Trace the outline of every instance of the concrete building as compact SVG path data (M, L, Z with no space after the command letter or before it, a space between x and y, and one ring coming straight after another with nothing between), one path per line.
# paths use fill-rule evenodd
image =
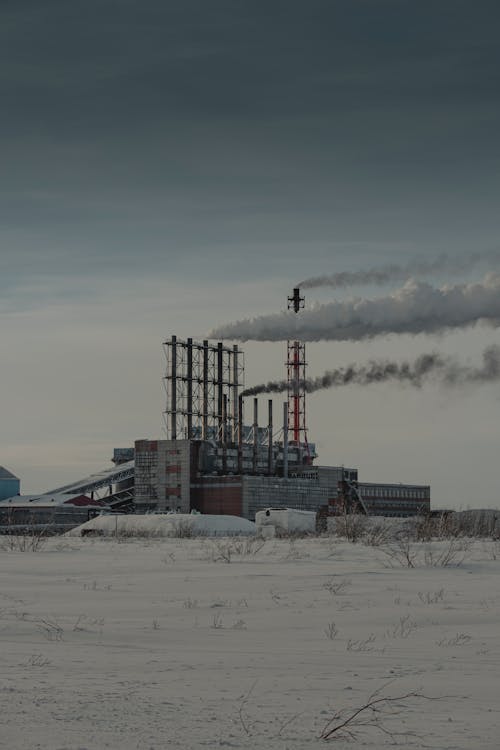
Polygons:
M300 460L301 452L296 446L289 447L288 476L283 476L283 445L276 445L273 450L272 473L267 468L268 445L260 449L260 456L254 464L256 473L230 473L227 466L237 469L237 456L223 454L216 444L199 440L140 440L135 442L135 512L172 511L187 513L194 509L202 513L237 515L253 521L258 511L268 507L285 507L325 513L339 512L340 485L345 479L357 488L367 513L371 515L404 516L428 512L430 508L430 486L392 484L358 483L358 470L344 467L306 465ZM252 453L254 444L243 444L243 455ZM251 459L241 462L252 467Z
M376 515L402 517L430 513L430 485L384 484L360 482L357 487L370 515Z

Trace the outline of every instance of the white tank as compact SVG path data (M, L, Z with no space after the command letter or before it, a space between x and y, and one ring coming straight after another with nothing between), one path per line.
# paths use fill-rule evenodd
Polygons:
M256 513L255 520L257 529L257 533L268 534L263 530L274 526L275 534L306 533L315 533L316 529L316 513L312 511L306 511L287 508L267 508Z

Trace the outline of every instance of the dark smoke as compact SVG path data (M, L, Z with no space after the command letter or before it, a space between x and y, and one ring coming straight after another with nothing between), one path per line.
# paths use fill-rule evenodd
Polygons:
M433 382L446 386L455 386L486 383L500 380L500 346L490 346L483 352L481 365L477 367L462 364L453 357L447 357L435 352L422 355L412 362L405 361L400 363L387 360L373 360L364 365L359 366L354 364L326 372L319 377L306 379L299 384L309 393L330 388L351 385L365 386L373 384L390 382L420 387L427 382ZM285 392L289 386L286 380L268 382L245 390L242 396L254 396L264 393L278 393Z
M358 285L381 285L396 281L405 281L412 277L430 276L438 273L455 274L460 274L468 272L479 264L486 261L496 266L500 261L500 251L489 251L456 258L443 255L432 261L414 261L406 265L394 264L370 268L365 270L340 272L308 278L296 285L304 289L308 288L329 287L336 289L345 288Z

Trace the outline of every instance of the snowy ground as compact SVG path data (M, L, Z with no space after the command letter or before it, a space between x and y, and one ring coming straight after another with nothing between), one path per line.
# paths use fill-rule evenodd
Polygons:
M500 676L500 554L493 542L474 542L460 567L432 567L419 558L415 568L402 567L379 549L329 538L267 541L246 540L172 539L159 540L51 539L38 553L0 549L0 685L1 747L10 749L91 750L155 750L216 747L297 750L329 746L318 737L335 709L356 710L378 688L387 697L419 692L433 699L411 697L401 702L394 716L382 718L382 727L398 733L392 737L368 725L353 741L344 736L331 744L335 747L409 747L498 749L499 745L500 707L497 695Z

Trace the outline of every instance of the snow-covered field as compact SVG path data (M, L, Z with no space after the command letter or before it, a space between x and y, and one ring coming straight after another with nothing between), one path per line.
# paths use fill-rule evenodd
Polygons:
M254 748L299 750L329 746L319 735L336 710L356 711L373 695L394 697L412 693L424 694L377 706L395 713L379 716L380 726L373 726L374 717L365 710L348 726L355 738L337 732L334 747L419 747L491 750L500 746L500 551L494 542L474 541L459 567L432 566L450 542L433 543L432 559L423 557L424 544L413 546L415 568L405 567L379 549L325 537L299 540L193 539L136 540L52 538L36 553L0 548L0 717L0 747L9 749L92 750L162 750L173 748Z

